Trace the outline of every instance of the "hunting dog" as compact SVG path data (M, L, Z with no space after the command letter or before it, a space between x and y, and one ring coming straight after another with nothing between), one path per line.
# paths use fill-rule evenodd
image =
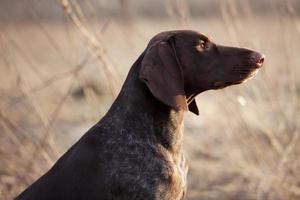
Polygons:
M83 135L81 139L64 154L49 171L35 182L15 199L20 200L180 200L185 198L187 167L182 151L183 121L185 111L189 110L195 114L199 114L195 99L196 95L207 90L223 88L230 85L239 84L254 76L261 67L264 61L264 55L248 49L222 46L214 43L207 37L197 32L188 30L161 32L152 38L145 50L133 65L118 96L105 116L95 125Z

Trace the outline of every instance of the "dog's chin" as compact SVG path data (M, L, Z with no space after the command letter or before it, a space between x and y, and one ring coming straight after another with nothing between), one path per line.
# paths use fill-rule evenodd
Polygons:
M238 84L247 82L249 80L255 77L260 69L261 68L257 68L253 70L247 75L249 76L247 76L243 79L241 81L240 80Z
M237 80L229 81L217 81L213 83L213 89L221 89L231 85L235 85L239 84L244 83L256 76L256 75L260 69L258 68L257 68L253 70L252 71L245 75L241 75Z
M221 89L226 87L233 84L231 83L233 82L221 81L216 81L218 82L214 82L213 85L212 89Z

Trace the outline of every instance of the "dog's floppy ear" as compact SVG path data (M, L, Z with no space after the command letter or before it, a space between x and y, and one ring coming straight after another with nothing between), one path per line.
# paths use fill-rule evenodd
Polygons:
M174 42L168 38L163 40L157 41L153 44L148 46L145 55L143 59L141 68L139 76L141 80L145 83L155 98L167 105L177 110L181 109L186 110L188 109L184 88L184 82L183 73L181 68L178 63L174 50L172 42Z

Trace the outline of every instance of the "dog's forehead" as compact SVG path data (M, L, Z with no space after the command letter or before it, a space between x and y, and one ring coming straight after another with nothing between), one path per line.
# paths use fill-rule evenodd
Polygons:
M159 33L152 38L149 43L151 45L155 44L158 42L160 42L168 39L173 36L174 36L177 38L184 39L182 40L189 41L197 41L199 40L210 41L211 39L203 34L200 33L195 31L189 30L176 30L172 31L168 31Z
M201 40L206 41L211 41L209 40L211 39L203 34L196 32L182 32L177 34L177 38L178 38L184 41L185 42L197 42Z

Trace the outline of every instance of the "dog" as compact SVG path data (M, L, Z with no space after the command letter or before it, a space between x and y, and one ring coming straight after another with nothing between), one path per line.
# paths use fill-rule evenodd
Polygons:
M65 153L46 174L41 177L18 196L15 200L181 200L185 198L186 192L186 177L188 168L182 152L183 120L185 111L190 111L198 115L199 113L195 98L199 93L209 90L222 88L244 82L254 76L262 66L265 58L263 54L247 49L217 45L204 35L190 30L178 30L159 33L153 37L144 51L131 68L118 96L104 117L82 136L83 137Z

